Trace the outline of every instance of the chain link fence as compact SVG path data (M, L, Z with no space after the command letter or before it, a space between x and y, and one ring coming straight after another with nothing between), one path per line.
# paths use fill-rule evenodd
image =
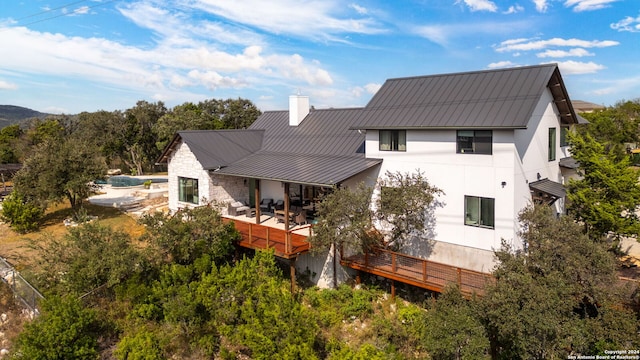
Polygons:
M26 307L35 315L39 315L39 304L42 299L44 299L43 295L39 292L20 275L4 258L0 257L0 279L9 285L13 292L16 299L20 300L23 304Z

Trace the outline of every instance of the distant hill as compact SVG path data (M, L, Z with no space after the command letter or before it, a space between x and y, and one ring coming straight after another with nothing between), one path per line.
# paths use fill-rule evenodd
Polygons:
M40 118L44 118L52 114L43 113L27 108L18 106L8 105L0 105L0 128L17 123L19 123L27 119L33 118L35 117Z

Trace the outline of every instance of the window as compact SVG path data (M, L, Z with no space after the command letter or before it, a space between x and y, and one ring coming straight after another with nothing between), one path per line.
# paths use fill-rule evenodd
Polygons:
M179 201L186 202L194 204L198 204L198 180L196 179L187 178L179 177Z
M495 229L495 200L492 198L486 198L471 196L465 196L465 225L488 228Z
M406 151L406 130L379 130L379 150L384 151Z
M569 130L569 127L565 126L562 126L560 129L560 145L561 147L565 147L569 145L568 143L567 134Z
M554 161L556 158L556 128L549 128L548 145L548 161Z
M457 153L472 154L492 154L492 130L457 130Z

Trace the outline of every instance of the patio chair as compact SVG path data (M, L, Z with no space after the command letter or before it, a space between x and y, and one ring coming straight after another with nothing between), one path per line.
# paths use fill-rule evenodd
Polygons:
M294 222L299 225L306 224L307 224L307 217L306 210L302 209L304 210L300 210L295 216Z
M269 198L265 198L263 199L262 199L259 205L259 207L261 212L272 212L272 208L274 204L273 201L273 199Z
M284 200L277 200L273 207L276 210L284 210Z
M230 203L228 209L228 214L232 216L237 216L243 214L247 214L247 212L250 208L241 202L239 201L235 201L237 202Z

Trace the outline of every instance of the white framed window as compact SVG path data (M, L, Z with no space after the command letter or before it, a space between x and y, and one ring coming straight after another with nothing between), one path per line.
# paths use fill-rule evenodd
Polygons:
M185 202L194 204L198 205L198 180L190 178L182 177L178 177L179 193L179 202Z
M379 130L379 151L406 151L406 130Z
M495 199L491 198L478 197L474 196L465 196L464 200L465 218L465 225L472 226L494 229L495 227Z

